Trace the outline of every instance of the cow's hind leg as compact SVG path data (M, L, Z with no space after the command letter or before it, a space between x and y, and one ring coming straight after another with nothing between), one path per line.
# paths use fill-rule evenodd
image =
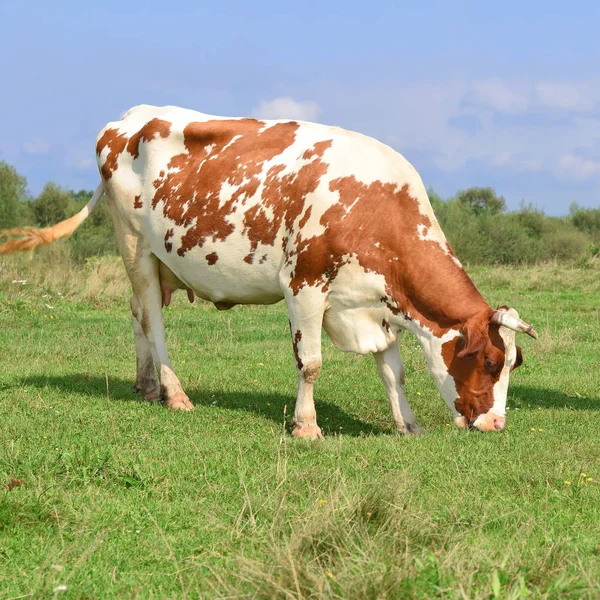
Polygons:
M136 379L133 388L134 393L140 392L145 400L150 401L158 401L160 398L160 388L156 373L152 352L150 346L140 323L133 314L135 303L133 297L131 303L133 328L136 346Z
M386 389L387 395L390 401L396 428L399 433L404 433L421 434L425 431L419 426L407 400L404 389L405 381L405 370L400 357L398 342L391 344L385 351L373 353L379 373Z
M160 394L166 406L171 408L185 410L193 410L193 406L183 389L171 366L166 346L163 315L162 310L162 293L159 276L158 260L154 255L148 254L141 256L137 254L134 261L130 262L124 256L124 259L134 292L131 304L135 332L135 321L138 322L145 337L152 356L153 362L160 379ZM148 374L147 352L139 353L138 345L138 358L147 359L141 362ZM139 338L136 333L136 345Z
M291 333L296 364L298 372L298 388L294 414L292 435L301 438L315 439L323 437L316 419L316 413L313 396L313 388L321 367L321 333L324 310L324 298L322 293L314 291L310 294L302 292L294 298L287 298Z

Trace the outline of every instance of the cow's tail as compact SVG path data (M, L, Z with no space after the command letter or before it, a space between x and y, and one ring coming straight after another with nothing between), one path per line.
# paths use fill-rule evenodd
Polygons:
M82 224L92 211L104 193L103 183L100 183L90 200L83 209L73 216L53 226L41 229L28 227L26 228L17 228L0 231L0 239L8 236L9 240L0 245L0 255L24 251L29 251L33 252L37 247L47 245L57 240L68 237Z

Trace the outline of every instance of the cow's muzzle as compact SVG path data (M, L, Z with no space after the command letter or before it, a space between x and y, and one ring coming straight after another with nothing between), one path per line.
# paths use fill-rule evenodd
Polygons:
M468 420L465 416L459 416L455 418L455 423L458 428L463 429L471 429L486 432L503 430L505 426L505 417L496 414L492 412L487 413L479 416L473 421Z

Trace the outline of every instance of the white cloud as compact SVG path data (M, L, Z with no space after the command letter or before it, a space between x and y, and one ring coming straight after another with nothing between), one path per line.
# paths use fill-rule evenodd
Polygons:
M26 153L36 155L44 154L48 153L50 146L43 138L37 138L29 142L26 142L23 147Z
M318 104L312 101L298 101L290 97L280 97L269 101L261 101L257 107L253 110L253 116L264 119L290 119L311 121L315 121L320 113L321 109Z
M497 167L502 167L521 172L535 172L543 170L544 166L543 161L538 159L525 157L517 153L508 152L499 152L496 156L491 157L490 164Z
M79 169L86 170L91 169L96 164L94 160L91 158L83 158L78 161L77 165Z
M583 181L600 174L600 161L591 160L569 154L562 157L559 162L558 176L562 179L578 181Z
M526 97L516 92L506 83L502 80L497 78L491 78L483 81L474 82L472 85L472 91L475 98L482 106L502 112L521 112L526 110L529 104Z
M588 110L592 108L594 104L593 98L588 94L583 92L576 86L570 83L556 82L540 82L535 87L536 95L541 103L547 107L565 110Z
M433 85L390 87L385 85L360 88L332 88L318 90L319 97L328 97L327 116L334 114L338 124L373 136L399 150L419 169L435 167L450 176L465 169L470 172L482 165L496 169L508 178L521 174L548 173L548 179L600 178L597 161L600 161L600 116L582 116L572 110L562 109L553 110L551 115L540 111L536 82L489 80L485 82L455 81ZM475 133L455 126L456 117L476 117L477 127ZM600 99L600 87L576 82L568 85L589 91L589 97Z

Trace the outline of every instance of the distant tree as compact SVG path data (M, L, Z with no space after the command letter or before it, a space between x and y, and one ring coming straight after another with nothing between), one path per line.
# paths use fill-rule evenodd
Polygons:
M69 193L75 202L79 205L83 205L87 204L93 195L93 191L89 190L81 189L76 192L73 190Z
M39 196L31 202L31 207L36 221L40 226L45 227L49 225L53 225L71 216L75 211L76 206L72 199L70 192L60 187L53 182L49 182L45 186Z
M542 235L547 219L543 211L538 209L531 203L526 204L524 200L522 200L520 206L519 212L516 214L519 222L528 229L530 234L538 239Z
M576 202L570 205L570 218L574 226L579 230L589 234L597 241L600 241L600 208L596 209L580 207Z
M462 190L457 193L456 199L462 204L469 206L475 214L484 214L495 215L505 211L506 207L505 199L501 196L497 196L495 191L490 187L472 187L465 190Z
M26 178L18 174L14 167L3 161L0 161L0 229L5 229L15 227L23 224L26 220L27 206L24 202L27 198L26 186L27 186Z

